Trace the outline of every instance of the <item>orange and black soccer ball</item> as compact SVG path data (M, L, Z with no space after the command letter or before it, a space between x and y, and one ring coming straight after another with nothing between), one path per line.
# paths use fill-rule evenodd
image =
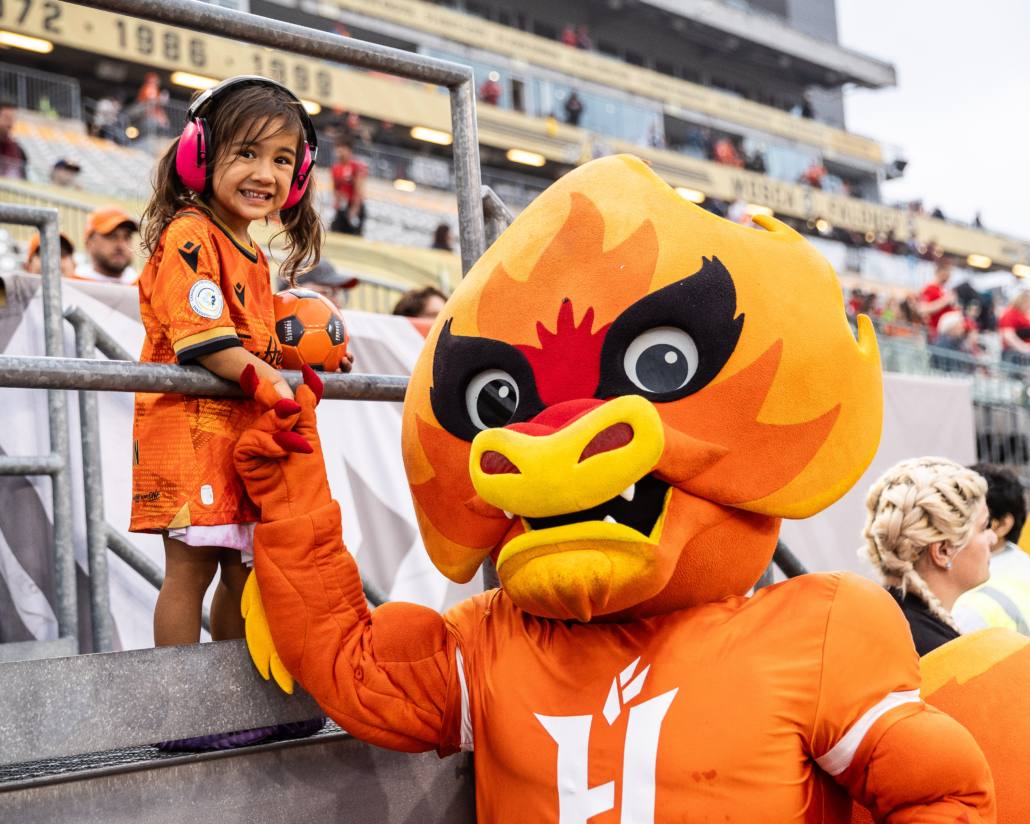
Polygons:
M336 306L325 297L313 291L300 288L292 288L276 294L273 299L276 335L282 348L282 363L284 369L299 370L303 364L307 364L317 371L337 371L347 351L348 334L345 323Z

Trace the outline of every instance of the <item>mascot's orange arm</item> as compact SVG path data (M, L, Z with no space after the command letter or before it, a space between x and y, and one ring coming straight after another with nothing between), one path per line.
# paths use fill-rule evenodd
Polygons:
M853 766L836 778L856 800L868 807L875 821L893 824L977 824L996 821L993 782L985 758L970 733L951 717L927 705L925 710L892 723L886 716L871 729L867 740L876 742L865 754L860 748Z
M412 752L439 749L443 755L457 750L460 721L460 685L456 671L456 643L438 612L412 604L389 604L370 613L364 596L357 566L342 541L340 506L331 499L315 419L320 386L313 377L311 385L297 388L297 403L278 401L265 380L253 388L240 379L242 387L271 408L242 436L235 450L235 462L252 500L261 508L262 521L255 530L255 568L272 638L283 664L338 725L357 737L381 747Z
M972 736L962 725L919 700L920 666L906 620L894 600L877 584L846 572L840 578L825 630L822 673L816 719L810 746L818 762L851 796L870 809L875 821L893 824L995 823L995 795L987 762Z
M255 533L255 567L275 647L287 669L343 729L367 742L389 749L416 752L438 749L451 753L458 748L442 741L442 730L453 726L447 717L448 685L455 656L454 645L441 616L433 610L413 604L387 604L370 613L366 603L357 566L341 539L341 515L336 501L302 517L259 525Z

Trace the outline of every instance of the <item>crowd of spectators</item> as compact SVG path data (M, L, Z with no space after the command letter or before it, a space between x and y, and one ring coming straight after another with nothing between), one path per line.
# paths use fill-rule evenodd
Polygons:
M942 371L970 373L987 370L991 362L1000 357L1008 372L1019 372L1030 367L1030 291L1020 291L1007 301L999 290L980 292L969 281L952 285L952 266L949 258L941 258L936 265L934 279L919 292L906 295L857 288L846 291L845 311L853 321L859 314L869 315L880 334L889 337L904 337L924 340L931 348L931 366Z

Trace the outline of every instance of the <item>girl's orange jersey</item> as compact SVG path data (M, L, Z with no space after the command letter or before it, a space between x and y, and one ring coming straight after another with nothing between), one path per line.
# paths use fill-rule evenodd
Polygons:
M972 738L958 723L921 702L919 664L906 620L885 590L851 573L813 574L760 590L753 598L734 597L644 620L587 624L541 619L519 609L501 590L478 595L442 615L417 605L390 602L369 613L355 563L342 544L339 506L335 502L298 517L258 525L255 534L256 571L275 647L285 667L343 729L378 746L412 752L474 750L478 821L547 824L646 824L658 822L746 822L750 824L806 824L851 820L848 793L894 824L995 821L990 769Z
M276 367L281 366L281 352L275 332L269 268L261 249L243 244L209 214L186 209L166 228L158 247L139 277L141 314L147 335L140 361L164 363L192 363L197 357L238 345ZM259 513L249 499L233 465L232 451L241 434L260 412L254 401L224 398L137 393L135 403L131 531L152 531L196 525L216 525L259 520Z

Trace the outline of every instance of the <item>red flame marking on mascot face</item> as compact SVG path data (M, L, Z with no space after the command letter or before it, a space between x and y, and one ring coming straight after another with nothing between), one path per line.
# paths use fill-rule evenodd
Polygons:
M548 407L569 400L593 397L600 377L600 356L605 334L610 324L603 326L595 332L591 331L594 315L593 307L588 308L580 325L576 327L572 302L567 298L562 302L558 315L556 331L551 333L542 322L538 321L536 327L540 348L521 344L515 347L525 355L533 370L540 398Z

